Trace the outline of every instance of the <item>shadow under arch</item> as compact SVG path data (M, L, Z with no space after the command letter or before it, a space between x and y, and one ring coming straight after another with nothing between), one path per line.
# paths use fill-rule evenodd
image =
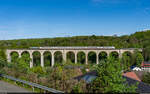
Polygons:
M44 66L47 67L51 66L51 62L52 58L51 52L47 51L46 50L43 54L44 58Z
M77 62L81 64L85 64L85 53L82 51L81 51L77 53Z
M40 66L41 64L41 53L39 51L35 51L32 53L33 57L33 66Z
M54 59L55 63L53 64L62 64L63 60L62 53L61 51L56 51L54 54Z
M19 53L15 51L13 51L10 53L11 61L12 62L16 63L18 58L19 58Z
M67 58L67 61L72 61L70 62L75 63L75 53L71 51L67 52L67 56L66 54Z
M29 64L31 60L30 55L31 54L27 51L23 51L21 54L21 58L23 58L25 62Z
M108 57L108 55L105 51L101 51L103 52L100 52L98 56L99 60L99 62L104 61L106 61Z
M124 70L129 69L130 69L130 67L134 64L132 60L132 53L128 51L125 51L122 55L121 62L122 60L121 64L124 69Z
M96 60L97 56L96 58L96 52L92 51L91 51L89 52L88 53L88 64L96 64Z
M115 59L119 59L119 53L116 51L112 51L109 56L110 57L111 57Z
M130 51L126 51L122 54L122 56L126 55L124 56L132 56L132 53Z

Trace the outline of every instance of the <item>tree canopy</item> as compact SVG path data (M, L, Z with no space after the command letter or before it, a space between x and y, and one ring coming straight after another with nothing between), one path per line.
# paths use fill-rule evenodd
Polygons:
M129 86L126 82L125 84L125 80L122 75L122 69L123 69L121 65L121 62L117 60L114 59L114 58L110 58L106 61L103 61L95 67L97 73L98 73L97 77L98 76L95 80L94 79L91 85L91 88L92 92L97 93L109 93L109 92L113 93L111 92L116 93L123 93L125 92L128 93L126 92L130 93L137 92L135 91L137 87L138 86L134 85Z

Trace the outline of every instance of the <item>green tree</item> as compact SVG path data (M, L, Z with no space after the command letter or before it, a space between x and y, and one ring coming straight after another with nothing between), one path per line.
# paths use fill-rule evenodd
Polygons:
M150 84L150 73L148 72L144 74L142 78L142 82L144 82Z
M85 62L85 54L83 52L79 52L77 55L77 62L81 63L82 64L86 63Z
M132 56L132 61L134 66L135 65L139 67L140 67L141 63L144 61L144 57L143 57L142 53L137 50L135 50Z
M139 68L141 64L144 60L144 59L141 53L137 53L136 58L136 64Z
M121 60L121 64L124 70L130 70L130 68L132 64L131 59L131 55L128 54L130 53L123 53Z
M19 56L17 52L13 52L11 55L11 61L12 63L16 63Z
M150 47L148 43L147 45L144 45L147 47L144 47L143 52L144 60L146 61L150 61L150 53L149 55L150 51Z
M4 49L0 49L0 59L5 60L6 60L6 56L5 51Z
M74 93L84 93L82 92L86 93L87 91L86 86L86 82L83 80L79 81L76 85L75 84L71 92Z
M17 59L16 62L15 64L14 62L14 66L16 69L17 70L21 73L25 73L29 72L29 68L30 70L29 65L29 61L31 60L28 56L27 54L24 54L22 57Z
M0 49L0 69L1 69L7 65L5 52L3 49Z
M125 80L122 75L122 68L120 62L121 61L115 60L113 58L109 58L106 63L105 61L104 63L104 61L97 65L95 68L98 74L97 76L99 76L94 80L93 81L91 85L91 88L90 88L92 92L97 93L106 93L110 92L117 93L115 92L119 93L130 92L135 92L136 87L135 85L129 86L125 83Z
M107 53L106 52L102 52L98 55L100 56L98 57L100 61L106 61L107 59Z

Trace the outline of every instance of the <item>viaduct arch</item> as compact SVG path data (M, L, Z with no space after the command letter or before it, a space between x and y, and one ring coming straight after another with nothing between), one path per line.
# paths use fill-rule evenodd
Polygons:
M83 52L85 55L85 64L88 64L88 55L90 52L94 52L96 55L96 64L100 63L99 62L99 57L100 53L105 52L107 55L108 57L112 52L116 52L118 53L118 57L121 58L124 52L128 52L133 53L135 49L136 48L129 48L117 49L109 47L100 47L94 46L90 47L90 46L88 47L38 47L32 48L32 47L28 49L8 49L6 50L7 60L9 62L11 62L11 53L13 52L17 52L20 58L21 56L21 54L25 52L28 52L30 56L31 59L30 64L30 68L34 67L33 66L33 53L35 52L39 52L40 54L40 59L41 57L40 62L42 64L40 64L43 68L44 66L44 54L45 52L49 52L51 55L51 66L54 66L55 60L55 54L56 52L60 52L62 53L62 57L65 62L67 59L67 53L72 52L74 55L75 63L77 63L77 57L78 53ZM142 49L137 49L138 51L142 51Z

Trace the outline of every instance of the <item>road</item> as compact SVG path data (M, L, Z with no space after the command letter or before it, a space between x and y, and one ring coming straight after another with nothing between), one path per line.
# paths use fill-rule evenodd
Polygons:
M19 93L23 92L28 93L32 91L30 91L15 85L5 82L0 80L0 93L3 92L4 93L8 93L6 92L10 93L11 91L11 93L15 92L13 93L18 92L18 93L21 92Z

